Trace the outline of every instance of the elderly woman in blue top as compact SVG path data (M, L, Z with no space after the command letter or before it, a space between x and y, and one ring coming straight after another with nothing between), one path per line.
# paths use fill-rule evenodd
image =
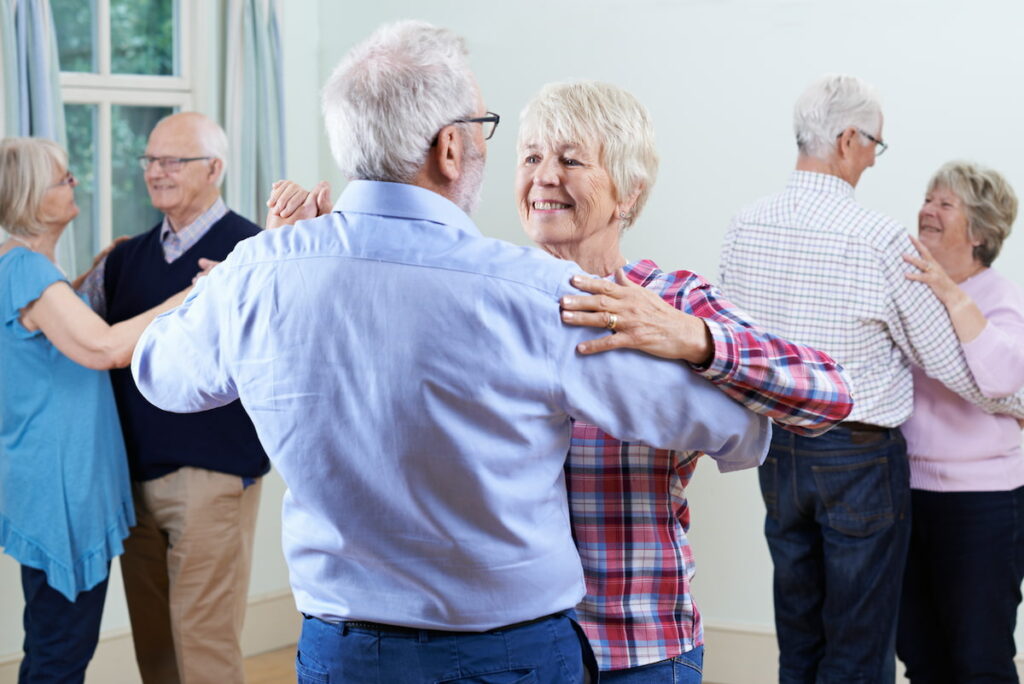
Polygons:
M184 293L131 320L110 327L78 297L54 261L54 249L60 235L79 211L74 198L75 177L68 171L65 153L54 143L42 139L12 138L0 141L0 225L8 236L0 247L0 546L20 563L25 601L25 642L18 682L81 682L97 641L111 558L123 552L122 541L135 523L125 453L107 369L127 365L140 333L157 314L180 303Z

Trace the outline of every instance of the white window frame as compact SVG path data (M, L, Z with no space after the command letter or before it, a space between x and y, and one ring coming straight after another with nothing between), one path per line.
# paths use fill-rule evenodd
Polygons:
M60 72L61 94L65 105L96 105L96 156L98 167L95 172L98 231L98 247L109 244L113 234L112 165L112 107L116 105L173 107L180 111L194 109L194 85L192 77L192 48L191 0L174 0L176 76L156 76L111 74L110 0L94 0L96 28L96 73Z

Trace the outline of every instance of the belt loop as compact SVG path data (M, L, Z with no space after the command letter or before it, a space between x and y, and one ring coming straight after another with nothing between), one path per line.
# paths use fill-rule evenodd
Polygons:
M422 644L429 642L429 635L427 630L419 630L417 637L418 642Z
M347 621L343 621L341 624L341 636L346 636L349 632L349 625Z

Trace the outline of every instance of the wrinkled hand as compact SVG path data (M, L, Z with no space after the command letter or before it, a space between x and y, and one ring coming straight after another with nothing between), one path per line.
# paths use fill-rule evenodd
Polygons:
M615 282L576 275L572 279L572 284L590 295L570 295L562 298L562 321L571 325L613 329L613 334L579 344L577 350L583 354L591 354L621 348L633 348L665 359L679 359L703 366L710 362L714 349L709 330L700 318L677 310L656 294L630 281L620 268L615 275Z
M215 267L222 262L204 258L200 258L198 262L200 270L191 281L194 286L199 279L209 274Z
M321 181L310 191L291 181L279 180L273 184L271 194L267 202L269 210L265 228L270 229L293 224L300 220L309 219L328 213L331 209L330 194L330 185L325 181Z
M939 264L930 251L917 237L910 234L910 238L920 255L903 254L904 261L920 269L919 273L908 273L904 276L908 279L927 284L940 301L948 307L956 303L963 293L958 286L949 276L943 267Z

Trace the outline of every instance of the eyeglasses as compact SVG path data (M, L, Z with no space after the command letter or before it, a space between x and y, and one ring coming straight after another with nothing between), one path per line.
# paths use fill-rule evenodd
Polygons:
M188 158L158 157L154 157L143 155L138 158L139 164L144 171L148 170L151 164L158 163L160 167L164 172L173 173L180 171L185 163L202 160L208 160L214 158L209 156L192 157Z
M65 185L69 185L73 187L77 184L77 180L70 170L68 170L61 180L47 187L50 188L57 188Z
M871 142L876 144L875 156L881 156L888 148L888 144L861 129L857 128L857 132ZM845 131L842 131L836 137L837 139L841 137Z
M489 140L493 135L500 121L500 115L493 112L488 111L485 116L481 117L457 119L452 121L449 125L460 123L481 123L483 126L483 131L484 140ZM435 136L430 146L436 146L439 137Z

